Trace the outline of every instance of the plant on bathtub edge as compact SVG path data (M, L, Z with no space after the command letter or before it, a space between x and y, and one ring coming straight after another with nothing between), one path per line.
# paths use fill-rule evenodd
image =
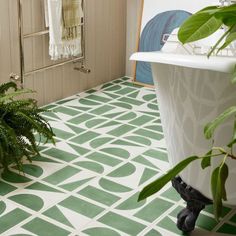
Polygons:
M39 153L38 150L38 145L33 132L37 132L41 138L41 136L46 138L46 142L50 141L54 144L54 134L50 126L46 120L39 113L46 111L38 107L36 100L29 98L21 98L16 99L16 97L25 94L33 92L27 89L17 89L16 83L10 82L4 84L0 85L0 168L3 169L3 173L7 172L10 165L15 165L17 169L21 172L23 172L22 163L23 157L27 158L31 163L32 157Z
M193 156L185 159L170 170L164 175L155 181L146 186L141 192L139 196L139 201L144 199L156 193L191 163L196 160L201 160L201 165L203 169L211 166L211 158L222 157L221 164L211 173L211 188L213 199L213 205L215 218L218 220L222 212L222 200L227 201L227 195L225 185L229 173L229 169L225 161L229 158L236 160L236 154L233 153L233 148L236 143L236 106L234 106L229 108L215 119L205 126L204 133L206 139L214 139L214 132L217 128L220 125L227 119L233 116L235 117L234 126L232 133L232 137L229 138L228 145L224 147L215 147L213 146L209 152L202 156ZM196 41L207 37L214 33L222 26L226 29L224 34L217 42L212 48L208 54L208 57L219 52L228 46L234 41L236 40L236 4L231 4L233 5L220 7L218 6L210 6L201 10L187 19L179 29L178 38L184 44ZM232 83L236 83L236 70L234 70L232 78Z

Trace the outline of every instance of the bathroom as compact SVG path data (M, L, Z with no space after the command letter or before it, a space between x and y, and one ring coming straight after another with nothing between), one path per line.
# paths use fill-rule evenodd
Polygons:
M81 54L63 59L51 60L49 53L50 30L46 26L46 14L50 14L45 8L49 2L60 2L64 0L0 0L0 85L14 80L19 90L28 89L22 99L32 98L36 100L39 107L48 110L42 113L42 117L47 121L55 135L54 141L44 142L35 132L36 142L41 141L38 147L39 153L29 161L24 157L19 169L12 163L8 170L3 170L1 161L0 196L0 235L7 236L36 236L67 235L114 236L137 236L151 235L176 236L184 234L176 225L177 214L186 207L186 203L169 183L157 193L141 201L137 201L143 188L167 172L170 168L167 146L166 133L162 126L163 118L154 85L138 81L136 68L140 59L130 60L131 55L137 51L144 10L149 8L144 4L156 0L83 0L81 8L83 13L81 27ZM216 221L211 203L201 211L191 235L236 235L236 211L235 206L224 204L221 221ZM199 10L208 5L220 4L218 0L207 0L207 4L189 3L185 10L194 5L194 11ZM180 10L175 2L171 9Z

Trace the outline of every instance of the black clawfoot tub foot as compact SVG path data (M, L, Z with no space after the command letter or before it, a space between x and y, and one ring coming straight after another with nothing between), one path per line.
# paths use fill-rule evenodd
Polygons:
M198 191L194 189L190 186L183 182L181 178L177 177L172 180L172 185L184 200L185 200L187 204L186 208L181 211L177 216L177 226L182 232L186 233L190 232L194 230L196 221L202 209L203 210L204 209L206 205L212 204L212 200L209 199L204 196Z

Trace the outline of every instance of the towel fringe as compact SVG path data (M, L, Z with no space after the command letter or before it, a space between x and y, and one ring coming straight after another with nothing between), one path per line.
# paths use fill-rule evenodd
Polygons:
M54 44L50 44L49 47L49 52L52 60L56 60L66 58L68 58L72 56L78 57L77 56L82 53L81 48L82 47L78 47L78 44L69 44L71 45L62 44L56 45ZM82 44L80 43L79 43L80 46Z

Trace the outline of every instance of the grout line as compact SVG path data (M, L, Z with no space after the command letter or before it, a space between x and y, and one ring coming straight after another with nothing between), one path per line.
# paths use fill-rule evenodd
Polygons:
M226 216L222 218L220 222L217 224L213 230L213 232L217 232L217 230L226 223L230 223L230 224L235 226L236 228L236 223L230 222L229 221L231 218L232 217L236 214L236 209L232 210L226 215Z
M159 222L165 218L167 216L180 205L183 201L184 200L181 200L177 202L163 214L154 221L152 222L150 226L147 230L143 230L138 236L140 236L145 235L142 233L145 233L149 231L151 229L156 226L158 222Z

